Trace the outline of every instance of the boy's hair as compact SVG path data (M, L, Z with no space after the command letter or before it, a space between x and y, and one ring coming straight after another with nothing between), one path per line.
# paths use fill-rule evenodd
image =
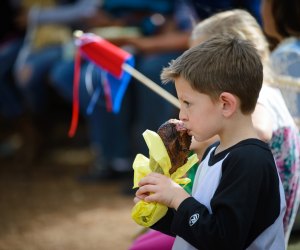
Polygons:
M172 61L169 66L162 71L161 78L164 83L176 80L179 76L188 81L192 88L201 93L209 95L213 100L217 100L222 92L228 92L233 94L239 98L241 103L241 111L245 114L252 113L255 107L260 90L262 86L263 74L263 67L259 55L251 42L238 38L226 35L217 35L207 40L199 45L189 49L176 59Z

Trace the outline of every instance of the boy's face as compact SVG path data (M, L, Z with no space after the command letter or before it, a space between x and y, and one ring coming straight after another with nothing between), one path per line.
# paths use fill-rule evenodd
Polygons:
M184 122L185 126L189 131L190 135L194 136L195 140L201 142L206 140L219 133L219 129L222 124L221 117L222 119L221 109L221 105L219 101L212 101L208 95L200 93L197 91L192 89L189 83L188 83L184 78L180 77L175 80L175 85L178 97L181 105L180 109L179 118Z

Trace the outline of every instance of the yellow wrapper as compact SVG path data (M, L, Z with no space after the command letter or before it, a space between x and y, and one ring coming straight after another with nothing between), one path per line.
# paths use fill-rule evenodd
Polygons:
M134 173L133 188L137 188L139 181L147 175L152 172L160 172L169 177L178 184L185 185L190 182L190 178L182 178L192 166L198 162L198 159L196 154L189 157L187 163L179 168L170 176L169 171L171 167L171 162L166 149L159 135L155 132L150 130L146 130L143 134L144 138L149 150L149 158L148 158L141 154L137 154L133 164ZM133 207L131 215L133 219L136 223L145 227L150 227L163 217L166 213L168 209L166 206L155 202L150 202L140 201Z

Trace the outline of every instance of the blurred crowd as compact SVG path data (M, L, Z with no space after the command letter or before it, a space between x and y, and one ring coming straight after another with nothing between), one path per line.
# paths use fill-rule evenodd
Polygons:
M296 123L300 121L300 37L300 20L297 15L300 11L300 4L295 0L291 4L278 0L211 1L189 0L108 0L56 0L1 0L0 5L1 18L0 42L0 160L8 157L22 159L23 164L35 164L37 159L47 154L49 138L54 125L61 119L66 123L66 136L70 121L64 116L56 115L66 109L70 118L73 98L74 58L76 50L73 34L75 30L95 33L132 54L135 62L134 68L175 96L176 92L172 84L162 85L160 79L161 70L188 48L192 31L196 24L218 12L234 9L244 9L253 16L261 27L267 39L270 50L270 66L273 70L277 86L281 90L289 111ZM79 84L80 125L85 124L88 145L93 156L93 162L78 180L84 182L99 182L123 177L132 180L132 162L137 153L148 154L142 134L146 129L156 131L161 124L171 118L178 118L178 108L147 88L133 77L123 97L120 112L113 112L107 108L101 75L101 70L94 66L89 60L83 59ZM92 96L87 85L87 74L91 79L92 90L100 88L101 92L96 100L92 111L87 112L91 102ZM77 140L76 136L68 140ZM132 187L128 182L128 190ZM270 104L276 106L278 102Z
M188 48L188 39L194 24L215 12L236 7L246 8L259 19L259 1L246 1L236 4L230 1L185 1L181 0L171 1L166 0L146 1L113 1L91 0L67 1L42 0L6 1L1 2L1 36L0 59L1 67L0 101L1 121L3 128L0 149L1 158L7 155L18 155L19 159L30 164L47 152L47 141L51 135L51 130L60 117L51 117L51 99L55 98L54 103L65 102L71 106L73 95L74 58L75 51L73 33L76 30L96 33L133 54L135 61L135 68L147 77L160 85L160 72L162 68ZM110 112L105 105L105 97L100 95L92 112L86 113L92 97L86 86L86 76L90 63L86 59L81 66L80 93L80 108L82 120L86 125L89 144L94 157L94 162L83 180L90 181L114 178L120 176L131 174L131 166L134 156L138 153L148 154L141 133L147 129L156 130L162 123L170 118L178 117L178 109L134 79L132 79L123 98L121 110L117 113ZM102 83L98 68L90 71L94 90ZM174 87L170 84L162 86L175 96ZM14 139L18 134L18 144ZM56 107L55 112L59 112L60 108Z

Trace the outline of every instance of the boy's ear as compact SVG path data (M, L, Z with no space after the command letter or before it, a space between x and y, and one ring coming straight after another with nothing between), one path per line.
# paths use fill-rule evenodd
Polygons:
M235 113L237 109L239 104L237 103L239 102L236 96L228 92L222 92L219 97L219 100L222 106L222 112L225 117L229 117L234 113Z

